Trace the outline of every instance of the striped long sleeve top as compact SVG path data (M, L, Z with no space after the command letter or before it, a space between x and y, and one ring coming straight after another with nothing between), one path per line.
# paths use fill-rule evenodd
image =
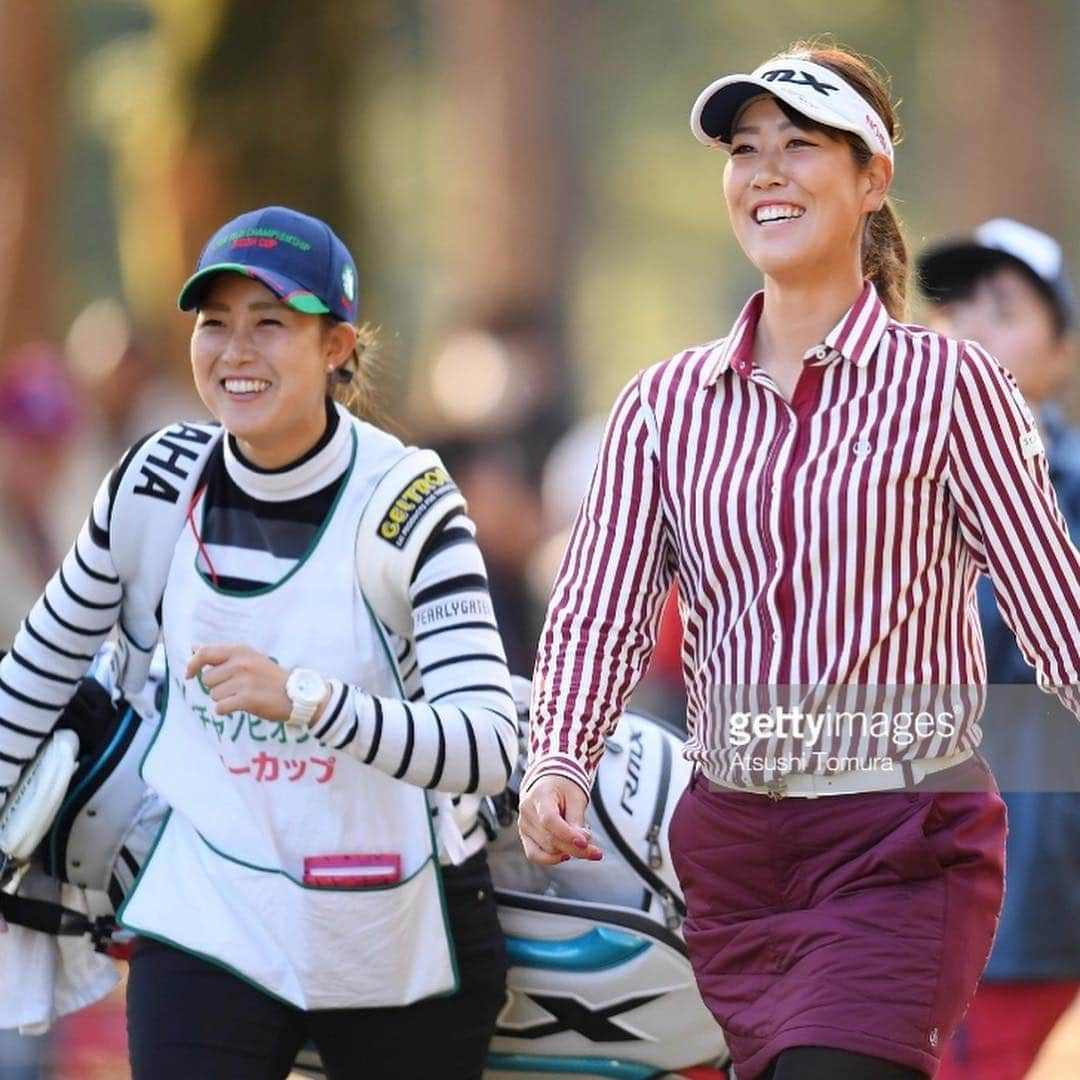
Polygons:
M422 628L411 641L392 637L407 698L380 698L332 679L332 696L313 733L324 742L408 783L465 796L465 805L473 809L465 832L475 825L476 796L503 790L519 751L516 716L502 643L492 610L484 565L471 520L462 512L448 517L430 540L415 570L409 590L415 625ZM117 620L122 592L110 552L111 505L126 458L100 488L83 529L37 603L23 621L9 654L0 663L0 802L68 700L99 646ZM268 473L246 463L231 437L220 441L204 471L203 553L213 566L219 584L238 591L255 590L284 577L307 550L327 514L347 470L351 444L346 426L332 409L323 439L299 463Z
M822 343L809 351L790 402L752 358L752 342L764 299L760 292L748 302L726 338L681 353L638 374L621 393L610 416L592 483L580 509L551 597L534 674L530 760L522 790L552 772L573 779L588 792L605 740L649 661L664 596L677 578L684 631L682 661L688 692L688 758L713 776L742 783L721 705L733 687L969 687L985 684L987 673L974 589L980 573L992 579L1002 610L1041 686L1055 689L1075 713L1080 670L1080 558L1057 507L1037 427L1010 374L977 346L893 321L870 283ZM909 745L906 756L944 757L968 746L963 726Z

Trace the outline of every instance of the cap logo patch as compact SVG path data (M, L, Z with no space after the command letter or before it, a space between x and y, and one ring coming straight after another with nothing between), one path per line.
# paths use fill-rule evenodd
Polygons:
M347 266L343 268L341 275L341 283L344 294L351 305L355 296L355 276L351 267Z
M827 98L830 92L839 91L840 87L819 81L809 72L801 72L790 69L774 69L763 73L760 77L765 80L772 82L776 81L808 86Z
M311 245L298 237L280 230L262 227L256 227L230 233L218 239L214 245L215 249L228 245L234 248L252 246L260 239L270 240L274 243L266 245L260 244L258 246L274 246L278 243L287 244L305 253L311 249ZM240 242L244 240L248 240L247 245Z

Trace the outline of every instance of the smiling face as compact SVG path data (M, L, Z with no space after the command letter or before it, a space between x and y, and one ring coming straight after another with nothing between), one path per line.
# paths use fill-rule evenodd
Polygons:
M847 140L829 133L797 126L770 95L750 101L737 120L732 134L731 153L724 172L724 192L733 228L743 251L762 273L781 282L820 282L834 273L850 275L853 267L860 273L861 240L866 215L882 206L892 174L887 159L875 155L866 166L859 165Z
M343 363L355 343L355 329L344 322L327 327L321 316L306 314L288 307L260 282L237 273L223 272L211 280L200 303L191 342L191 358L196 389L208 409L236 439L247 460L262 468L278 468L299 458L317 442L325 429L328 370Z

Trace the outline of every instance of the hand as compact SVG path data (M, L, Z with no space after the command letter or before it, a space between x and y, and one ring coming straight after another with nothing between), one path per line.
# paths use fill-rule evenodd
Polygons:
M591 833L584 824L588 797L579 785L564 777L549 776L538 781L520 801L518 824L525 855L529 860L542 865L555 865L573 857L595 861L602 859L602 852L591 843Z
M269 721L286 722L293 706L284 689L289 672L269 658L249 646L238 644L196 646L185 670L185 678L197 677L215 703L214 711L218 716L242 710Z

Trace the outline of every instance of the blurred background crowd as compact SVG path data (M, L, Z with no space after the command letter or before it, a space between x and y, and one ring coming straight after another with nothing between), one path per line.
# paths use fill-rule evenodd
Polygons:
M380 329L382 410L402 438L440 447L476 519L512 668L528 674L543 608L565 534L591 470L603 414L631 372L687 346L723 335L756 282L727 225L721 190L722 154L705 152L689 133L688 112L697 90L722 72L746 70L796 38L824 34L877 59L891 72L905 130L894 187L913 249L1002 213L1044 229L1080 253L1080 4L1061 0L315 0L0 0L0 640L5 644L77 529L99 480L134 438L180 415L203 416L186 368L190 317L175 311L175 295L212 228L240 211L273 202L297 207L330 220L358 258L362 317ZM89 1013L61 1027L50 1050L57 1077L124 1077L122 1027ZM642 701L661 712L679 713L677 647L658 656ZM40 1074L15 1058L42 1052L10 1041L0 1052L1 1080ZM1065 413L1080 420L1080 387L1064 395Z

